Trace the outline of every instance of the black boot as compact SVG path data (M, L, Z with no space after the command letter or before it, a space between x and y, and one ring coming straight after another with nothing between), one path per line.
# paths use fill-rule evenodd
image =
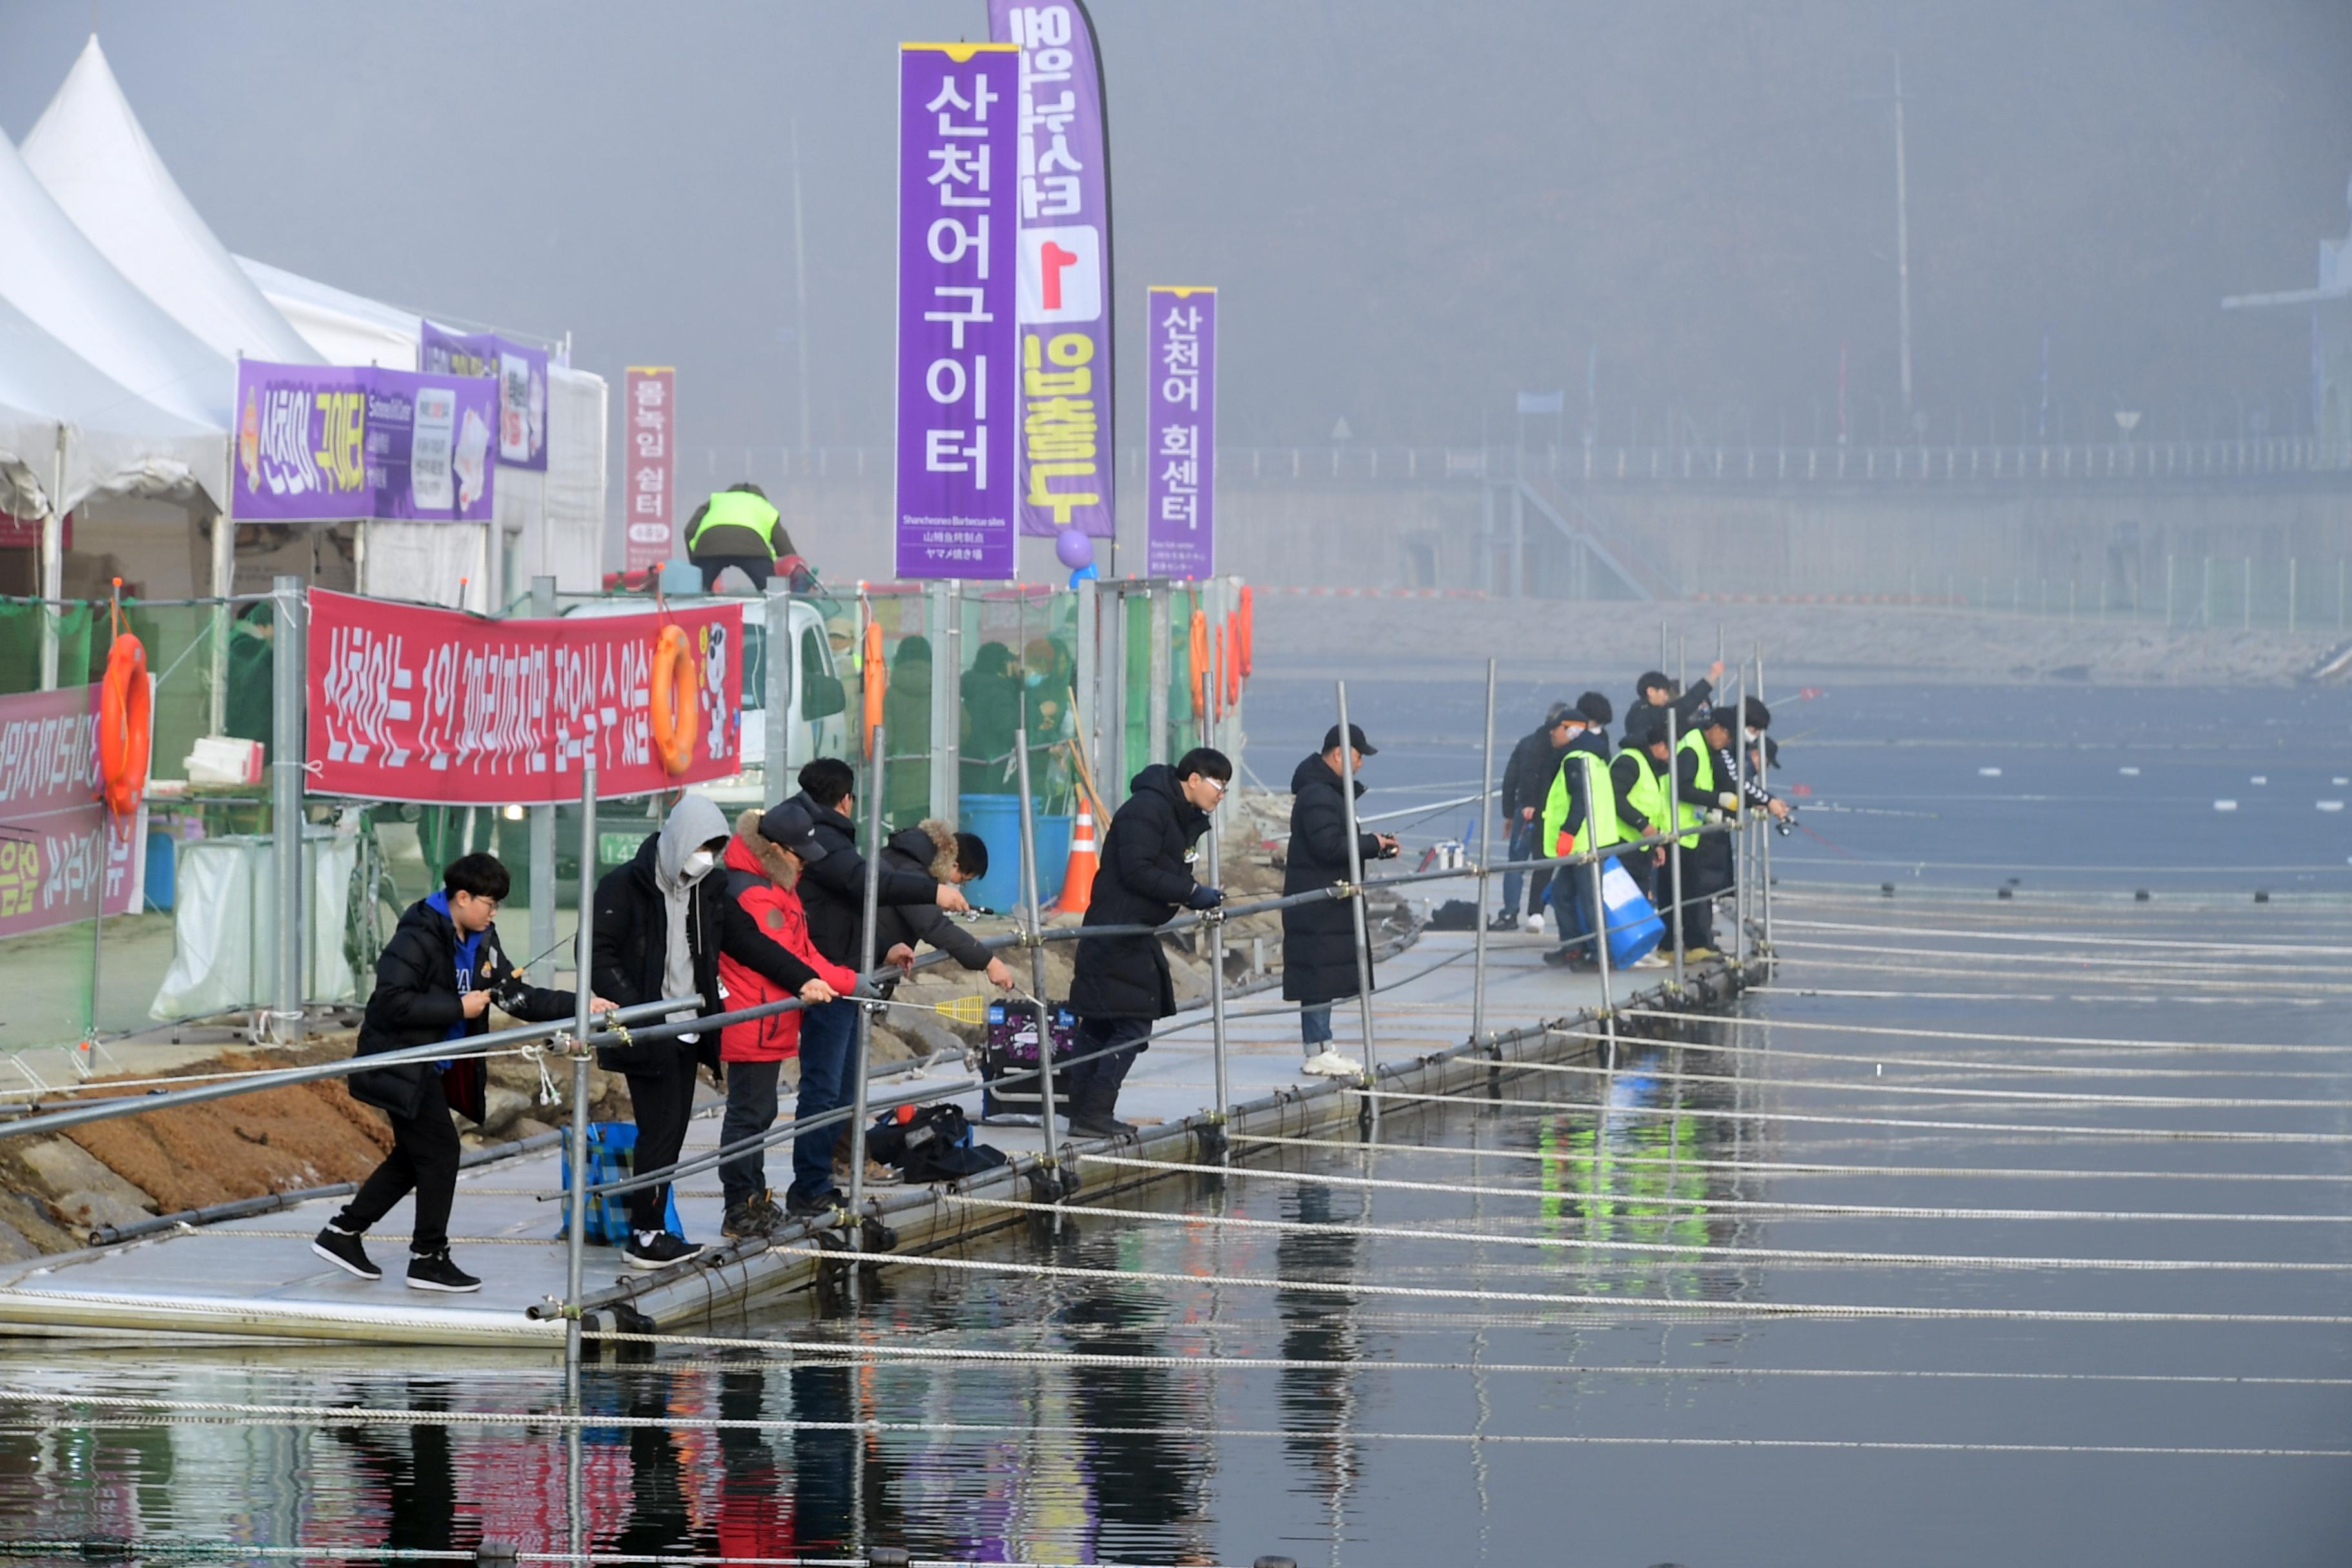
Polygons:
M1114 1113L1118 1093L1137 1053L1131 1049L1082 1065L1074 1070L1066 1120L1074 1130L1091 1136L1111 1138L1128 1136L1138 1131L1133 1124L1118 1120Z

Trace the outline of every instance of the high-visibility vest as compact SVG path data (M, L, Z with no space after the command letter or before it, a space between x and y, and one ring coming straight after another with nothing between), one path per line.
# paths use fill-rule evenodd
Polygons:
M1571 766L1583 768L1587 810L1584 837L1578 849L1600 849L1618 842L1622 837L1615 790L1606 760L1580 748L1568 752L1552 784L1541 818L1542 842L1552 856L1561 854L1557 842L1569 816L1570 803L1568 771Z
M1619 837L1621 841L1635 840L1643 836L1630 816L1664 826L1671 820L1666 810L1666 791L1655 766L1644 747L1630 746L1620 754L1634 759L1639 775L1635 785L1622 794L1619 803L1620 816Z
M1714 751L1705 743L1703 730L1696 729L1681 736L1677 743L1676 752L1688 752L1696 758L1695 788L1711 797L1719 794L1716 780ZM1696 827L1703 819L1703 809L1682 799L1680 789L1674 791L1677 825ZM1694 833L1682 838L1682 847L1687 849L1696 847L1697 835Z
M758 535L772 563L777 558L773 530L781 516L777 509L762 498L745 491L714 492L702 517L696 522L685 543L690 555L697 548L704 533L717 527L740 528Z

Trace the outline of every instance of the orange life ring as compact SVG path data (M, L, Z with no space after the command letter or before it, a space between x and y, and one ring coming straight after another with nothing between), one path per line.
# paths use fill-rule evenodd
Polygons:
M1253 589L1245 584L1239 591L1240 640L1239 669L1245 679L1254 673L1254 641L1255 626Z
M872 756L874 732L883 722L887 672L884 654L884 635L877 619L868 619L866 628L862 660L864 741L865 754Z
M127 817L136 814L146 786L152 743L152 699L144 647L136 636L127 631L118 634L110 648L100 696L98 742L105 802L115 815Z
M674 777L684 774L691 764L699 720L700 662L688 631L675 624L662 626L656 639L650 686L650 735L667 773Z
M1196 606L1192 613L1189 631L1189 648L1192 696L1195 718L1205 716L1209 707L1208 695L1213 675L1209 668L1209 647L1205 614Z
M1241 626L1238 613L1228 613L1223 632L1223 667L1225 705L1229 710L1238 705L1241 688Z

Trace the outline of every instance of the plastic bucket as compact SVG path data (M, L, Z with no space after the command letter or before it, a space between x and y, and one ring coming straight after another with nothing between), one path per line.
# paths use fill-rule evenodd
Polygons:
M1007 914L1020 908L1020 797L1016 795L961 795L959 804L961 830L976 834L988 847L990 868L987 875L966 886L963 892L976 905ZM1050 904L1058 895L1066 875L1075 818L1068 815L1045 815L1035 818L1040 905Z
M638 1130L633 1123L593 1121L588 1128L589 1184L593 1186L634 1176L634 1156ZM589 1245L625 1245L631 1236L627 1217L630 1194L593 1194L587 1198L584 1239ZM562 1180L566 1197L560 1206L558 1237L568 1236L571 1184L571 1145L569 1136L562 1142ZM683 1235L673 1186L667 1196L666 1228L675 1234Z

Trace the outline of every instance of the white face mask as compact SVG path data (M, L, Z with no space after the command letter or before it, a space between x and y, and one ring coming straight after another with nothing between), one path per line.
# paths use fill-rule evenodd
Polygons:
M716 857L708 848L701 848L694 851L686 858L681 868L682 878L689 881L698 879L709 873L716 865Z
M1746 732L1746 739L1751 745L1760 739L1760 731L1749 728Z

